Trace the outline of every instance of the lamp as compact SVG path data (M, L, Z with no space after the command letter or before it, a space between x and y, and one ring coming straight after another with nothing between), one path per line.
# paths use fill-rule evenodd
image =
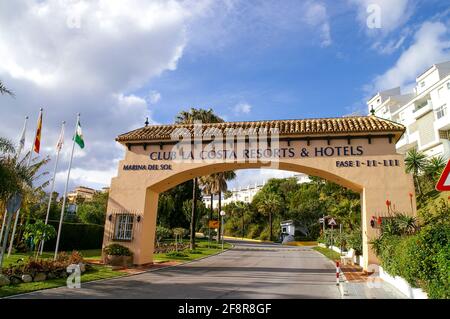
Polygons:
M138 215L137 218L137 219L138 224L141 220L141 215Z

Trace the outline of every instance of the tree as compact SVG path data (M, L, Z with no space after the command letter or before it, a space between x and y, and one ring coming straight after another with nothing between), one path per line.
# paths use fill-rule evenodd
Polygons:
M93 195L92 200L83 202L82 204L78 205L77 212L78 217L80 221L87 224L91 224L104 225L106 216L107 203L108 199L108 192L98 192Z
M4 85L0 79L0 94L2 95L7 94L11 96L14 96L14 93L4 86Z
M408 173L412 173L416 182L418 191L421 196L422 192L419 179L418 177L420 173L424 171L426 167L427 163L426 155L423 153L416 150L418 149L413 148L407 152L405 159L406 170Z
M446 162L442 156L437 156L439 157L432 157L426 164L424 169L425 171L426 176L434 183L438 180L444 169L446 165Z
M188 111L182 111L176 116L175 123L178 124L192 124L196 121L200 121L203 123L213 123L224 122L219 116L215 115L211 108L207 110L199 108L200 109L192 108ZM192 204L191 224L190 228L191 232L190 236L191 240L191 249L195 249L195 226L196 216L195 218L197 201L194 199L197 197L196 193L198 181L196 177L193 180L192 199L193 197Z
M47 241L55 237L56 233L55 228L51 225L46 225L42 220L38 220L33 224L27 224L25 228L24 237L27 241L29 238L32 242L36 253L35 256L36 258L39 251L38 246L39 248L39 243L43 241Z
M269 240L272 240L273 229L272 220L272 214L280 211L280 209L282 205L281 199L279 195L272 193L265 193L261 199L258 204L258 210L265 215L269 215L269 223L270 235Z
M216 173L210 175L211 182L212 186L212 190L214 194L218 194L218 214L222 210L221 199L222 192L226 192L228 188L227 181L234 179L236 175L234 171L228 171L224 172ZM221 241L220 240L221 227L221 223L219 223L219 226L217 238L217 242Z

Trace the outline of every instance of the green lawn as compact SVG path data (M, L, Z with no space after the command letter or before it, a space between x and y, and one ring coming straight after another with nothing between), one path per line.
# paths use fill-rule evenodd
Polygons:
M340 259L340 254L330 249L317 246L312 248L325 256L330 259L334 261L339 261Z
M15 285L4 286L0 288L0 298L12 295L35 291L45 289L60 287L66 285L66 280L68 279L62 278L52 279L40 282L23 283ZM81 277L81 287L86 282L102 279L112 278L122 276L124 276L126 273L111 270L111 268L109 267L93 265L92 267L93 269L88 272L84 273Z
M222 245L211 241L208 248L208 241L203 239L201 240L197 239L196 242L197 247L193 252L188 249L179 252L182 254L178 255L164 253L154 254L154 261L175 261L184 262L193 260L207 256L215 254L222 251ZM228 249L232 247L232 245L228 243L224 243L224 249Z
M166 261L172 261L185 262L215 254L222 251L222 245L212 242L208 245L208 240L196 240L197 246L194 251L187 250L181 251L182 255L176 256L171 256L171 254L154 254L154 260L159 262ZM0 288L0 298L12 295L35 291L45 289L60 287L66 285L66 279L61 278L39 282L23 283L15 285L4 286ZM86 282L102 279L112 278L125 275L127 273L110 270L112 269L110 267L98 265L92 265L92 270L83 274L81 278L81 285ZM33 255L32 253L19 253L13 254L8 258L5 258L4 267L8 267L9 264L14 264L21 258L25 259ZM85 258L90 259L101 259L101 252L100 248L95 250L82 250L80 251ZM53 252L44 252L42 256L44 258L53 258ZM231 244L225 243L224 248L227 249L231 247Z

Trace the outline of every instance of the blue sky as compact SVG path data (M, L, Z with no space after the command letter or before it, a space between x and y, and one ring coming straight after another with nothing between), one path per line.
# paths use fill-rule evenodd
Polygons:
M153 123L171 123L177 113L190 107L212 108L228 121L342 116L354 113L367 113L365 100L379 90L399 86L405 91L410 90L417 75L433 64L450 59L450 5L448 1L432 0L303 0L264 1L260 0L155 0L151 1L89 0L19 0L0 4L0 78L17 94L15 99L3 97L0 101L0 135L17 140L25 114L31 117L27 140L30 146L39 106L44 106L44 121L41 156L53 156L61 120L68 122L67 132L71 132L77 112L81 112L86 148L76 151L70 186L83 185L95 187L105 186L116 173L118 160L123 156L123 149L113 141L117 135L143 125L147 115ZM282 172L265 171L249 172L242 171L231 186L246 185L273 176L287 176ZM69 158L69 147L65 147L56 181L58 190L62 188ZM379 10L380 28L368 29L367 21L373 11L367 12L368 7L374 3Z

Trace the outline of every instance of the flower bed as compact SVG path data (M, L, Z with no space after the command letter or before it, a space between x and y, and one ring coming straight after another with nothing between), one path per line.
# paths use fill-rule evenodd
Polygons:
M0 276L0 287L5 285L22 283L43 281L48 279L65 278L68 276L67 267L74 264L79 266L82 273L86 271L90 266L85 265L82 255L78 251L74 251L69 255L63 252L58 255L56 260L48 259L32 258L31 256L27 261L20 260L15 264L3 269L3 273Z

